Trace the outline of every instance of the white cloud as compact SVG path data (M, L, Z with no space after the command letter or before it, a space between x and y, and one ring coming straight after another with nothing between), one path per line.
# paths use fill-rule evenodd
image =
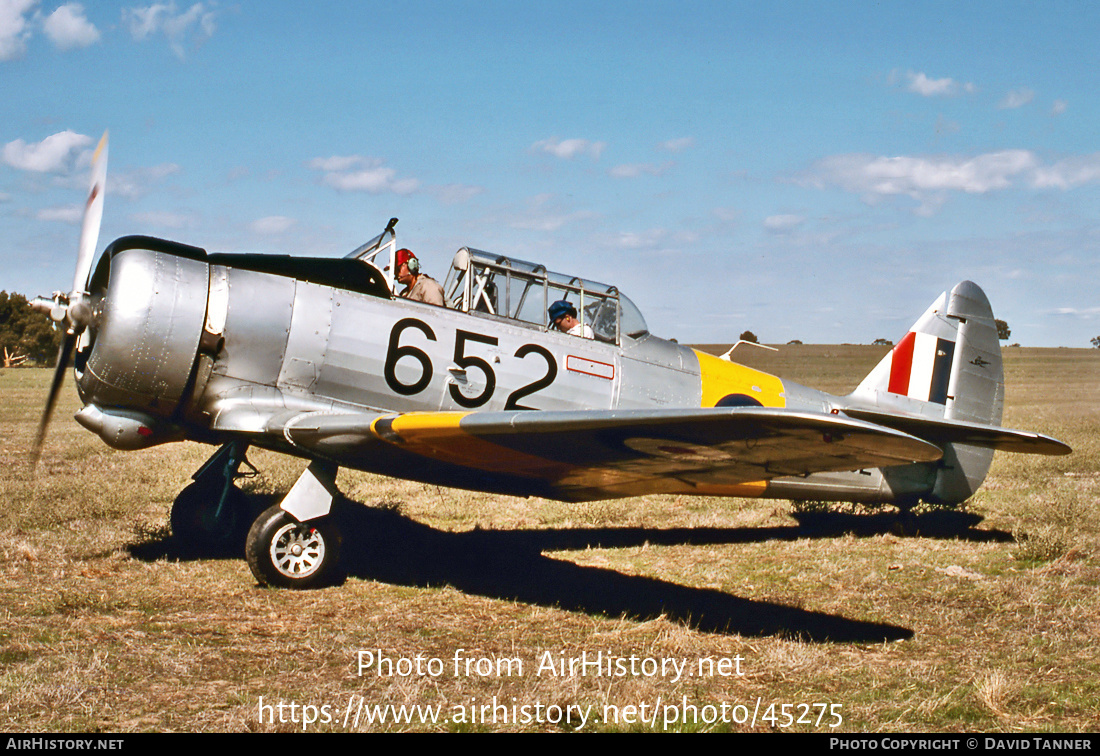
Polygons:
M456 184L450 184L446 185L431 186L428 190L438 201L445 205L450 205L461 204L469 201L474 197L484 192L484 188L479 186Z
M906 74L908 82L907 90L927 97L936 96L951 96L957 94L960 90L970 93L976 91L976 87L971 83L961 84L951 78L932 79L922 72L916 73L911 71Z
M340 190L347 191L366 191L372 193L377 193L385 191L390 187L396 174L395 169L383 167L373 167L345 173L328 173L324 178L325 183Z
M668 140L659 144L658 149L676 153L681 152L694 146L695 142L693 137L684 137L675 139Z
M560 140L555 137L535 142L530 149L536 152L546 152L562 159L572 159L579 155L587 154L594 160L598 159L606 146L606 142L594 142L584 139L572 139Z
M1053 188L1068 189L1086 184L1100 181L1100 152L1089 155L1070 158L1058 162L1048 167L1042 167L1035 170L1034 186L1041 188Z
M513 229L551 232L556 232L566 226L580 221L593 219L598 216L594 213L589 211L576 211L569 213L554 213L530 214L524 217L514 219L509 224Z
M598 218L597 214L591 211L580 211L567 209L554 195L543 193L527 199L525 210L502 218L501 222L514 229L553 232L578 222Z
M405 178L397 179L395 169L385 167L382 160L357 156L334 156L327 158L315 158L308 163L309 167L323 172L322 182L340 191L363 191L375 194L387 192L404 195L413 193L420 187L417 179Z
M1027 88L1023 88L1010 91L1001 101L998 106L1001 109L1013 109L1021 107L1029 103L1034 99L1035 92Z
M181 169L179 165L172 163L164 163L152 167L135 169L123 173L117 172L107 177L107 188L109 193L133 199L141 197L148 193L152 186L159 183L169 176L179 173Z
M929 78L923 73L919 73L915 74L911 72L908 74L909 80L908 90L926 96L930 96L951 94L955 87L955 82L950 78L938 79L934 80Z
M71 205L43 209L38 211L35 215L35 219L54 222L62 222L75 225L81 222L83 215L83 208L78 205Z
M43 27L44 32L57 47L63 50L86 47L98 42L100 38L100 34L97 28L85 18L83 6L77 3L69 3L59 7L44 20Z
M1037 166L1037 161L1032 152L1024 150L1006 150L970 158L948 157L933 158L921 157L880 157L865 155L837 155L819 162L803 182L821 187L828 184L837 185L846 190L871 196L880 195L908 195L919 199L923 192L952 190L970 193L981 193L1009 187L1014 177Z
M327 172L338 172L345 171L361 163L364 159L359 156L335 156L327 158L315 158L308 163L310 168Z
M1096 316L1100 315L1100 307L1081 308L1073 307L1060 307L1053 310L1053 314L1074 316L1075 317L1088 320Z
M785 233L790 231L802 224L805 220L804 216L789 214L772 215L765 218L763 224L765 229L772 233Z
M0 152L0 159L9 166L21 170L46 173L67 173L72 171L79 153L93 143L93 138L67 130L50 136L38 143L27 143L20 139L7 143Z
M275 235L284 233L293 227L296 223L295 219L284 216L269 216L253 221L249 226L250 230L257 234L266 235Z
M623 249L637 250L642 249L653 249L662 244L668 236L668 231L660 227L639 232L620 232L614 242L614 246Z
M652 253L671 253L681 250L686 246L694 244L698 241L698 234L691 231L683 231L675 232L665 228L658 227L639 231L623 231L604 241L604 245L614 249Z
M213 9L213 3L209 9L202 3L195 3L186 11L180 13L174 1L166 4L160 3L148 6L124 9L122 17L133 38L140 41L158 34L165 37L174 54L182 60L185 56L185 44L190 43L192 47L197 47L211 37L216 29L215 19L216 13Z
M625 164L614 167L609 171L609 175L616 178L636 178L644 175L659 176L663 175L673 166L673 162L667 162L660 165L648 164Z
M1052 106L1051 115L1060 115L1067 111L1068 103L1064 100L1056 99Z
M28 19L24 16L36 5L38 0L0 0L0 61L12 60L21 57L26 51L26 40L30 35L28 28Z
M1056 188L1066 190L1089 184L1100 183L1100 152L1067 158L1050 165L1042 165L1032 152L1025 150L1007 150L971 157L879 157L867 155L837 155L822 160L797 180L801 185L822 188L833 186L862 195L865 201L873 203L884 197L902 195L911 197L921 203L916 212L921 215L931 215L943 205L949 192L982 194L1019 185L1039 189Z
M192 225L193 219L190 215L168 211L150 211L141 213L136 213L130 216L131 220L138 224L145 226L151 226L174 229L180 229Z
M929 194L913 195L920 200L920 204L914 211L915 214L922 217L932 217L941 209L946 202L947 198L943 192Z

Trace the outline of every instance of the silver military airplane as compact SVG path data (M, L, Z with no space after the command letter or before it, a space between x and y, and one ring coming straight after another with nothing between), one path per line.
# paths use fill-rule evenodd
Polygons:
M307 468L282 501L252 522L246 538L246 559L260 584L302 588L324 584L336 575L342 538L332 510L339 466L440 485L577 502L655 493L892 503L905 508L922 501L956 505L981 486L995 450L1064 455L1070 447L1045 435L1002 428L1003 375L998 336L989 302L979 287L967 281L942 294L851 394L835 397L652 335L641 313L616 287L549 271L544 266L465 247L457 251L445 283L446 307L395 297L396 218L380 234L342 259L211 253L199 248L143 236L124 236L107 246L94 270L91 264L102 213L107 151L105 134L97 151L72 290L35 301L67 331L34 450L36 459L73 350L76 380L83 406L75 419L114 448L133 450L186 438L219 446L175 501L170 518L175 536L204 544L242 533L252 516L236 481L250 445L308 459ZM591 338L556 331L546 316L552 302L571 302Z

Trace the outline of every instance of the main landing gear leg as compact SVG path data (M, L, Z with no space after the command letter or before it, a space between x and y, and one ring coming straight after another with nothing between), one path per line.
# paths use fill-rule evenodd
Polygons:
M195 482L186 487L175 499L170 516L171 527L174 536L190 546L205 548L223 549L239 543L250 518L247 498L233 483L238 478L257 474L256 470L244 457L249 444L242 441L232 441L221 446L193 476ZM242 464L249 469L248 473L238 472Z
M332 503L339 494L335 483L338 466L316 461L305 471L281 503L268 509L253 523L246 540L246 558L254 576L261 585L302 589L331 584L337 575L341 537L331 512Z

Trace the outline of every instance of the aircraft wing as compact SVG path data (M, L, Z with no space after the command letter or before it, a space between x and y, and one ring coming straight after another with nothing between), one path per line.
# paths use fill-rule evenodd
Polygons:
M280 420L282 435L300 450L344 464L402 477L427 479L433 465L475 473L480 484L490 479L538 481L538 485L500 486L501 490L525 491L568 500L586 500L684 489L686 483L705 494L779 477L936 461L943 455L939 447L901 431L842 416L754 407L704 409L464 412L418 412L403 414L362 414L331 412L307 412Z

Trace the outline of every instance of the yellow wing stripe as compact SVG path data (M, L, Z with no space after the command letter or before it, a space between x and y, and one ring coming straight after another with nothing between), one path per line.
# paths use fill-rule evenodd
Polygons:
M409 413L392 418L391 428L402 436L427 438L440 436L445 437L453 437L455 431L459 429L461 419L471 413L459 412L434 412L430 413Z
M538 478L559 478L575 466L538 457L489 442L468 433L460 427L460 421L470 413L454 412L410 413L397 416L384 416L372 422L372 432L381 439L398 445L412 452L432 459L490 472L506 472ZM381 425L388 425L388 433L382 429Z
M698 358L700 367L701 391L701 407L714 407L724 397L731 394L742 394L757 400L765 407L786 407L783 380L769 374L727 361L707 353L694 350Z

